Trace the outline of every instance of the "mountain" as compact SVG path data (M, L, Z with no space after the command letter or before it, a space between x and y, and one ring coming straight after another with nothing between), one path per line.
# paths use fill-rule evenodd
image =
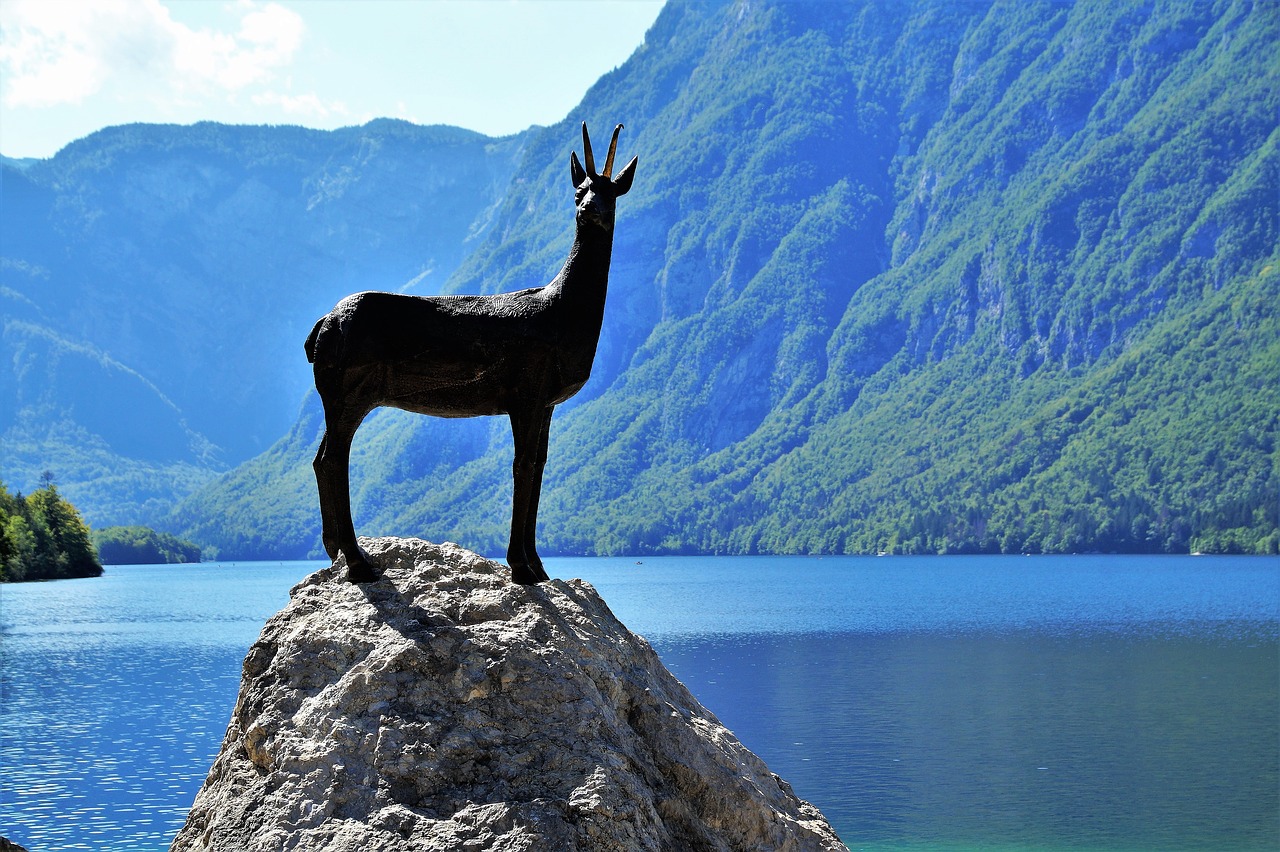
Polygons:
M1273 2L774 2L669 2L632 58L599 80L560 125L528 131L479 235L441 286L443 292L492 292L544 285L562 264L573 232L568 158L581 120L601 130L624 122L619 156L640 158L634 189L620 200L608 307L592 380L553 420L539 537L544 553L707 553L1211 551L1276 553L1280 546L1280 320L1280 129L1280 17ZM357 436L351 473L358 531L449 539L492 554L506 546L511 442L505 420L444 421L387 411L373 414ZM319 519L310 464L323 424L313 395L290 430L264 453L200 487L159 525L237 558L319 555ZM297 361L295 330L281 331L284 355ZM380 230L384 207L370 206L367 221ZM380 245L389 256L403 244L390 235Z
M0 244L0 319L6 357L0 365L0 463L8 482L29 489L48 468L95 525L135 523L166 515L178 499L222 471L261 453L293 423L310 378L300 346L315 318L352 289L436 290L487 230L493 207L502 197L523 145L521 136L497 140L462 130L382 120L329 133L288 127L132 126L108 128L70 145L48 160L3 160Z

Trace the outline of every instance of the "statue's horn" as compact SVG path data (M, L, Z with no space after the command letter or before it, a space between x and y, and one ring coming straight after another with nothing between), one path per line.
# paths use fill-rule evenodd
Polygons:
M613 133L602 176L606 178L612 177L611 176L615 156L619 133L623 126L622 124L617 124Z
M594 159L588 134L587 127L584 120L582 124L582 130L585 164L588 174L594 176L597 174L595 168Z

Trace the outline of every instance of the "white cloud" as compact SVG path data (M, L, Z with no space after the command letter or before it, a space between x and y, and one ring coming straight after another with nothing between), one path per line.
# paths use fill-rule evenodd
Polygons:
M183 84L210 85L229 91L235 91L269 79L275 69L287 66L301 44L304 28L302 20L296 13L269 2L264 7L244 6L248 10L241 19L239 31L234 35L206 30L195 31L181 26L174 26L173 54L174 66Z
M417 117L416 113L408 106L404 100L397 100L395 112L395 117L414 123L422 123Z
M278 70L287 67L301 46L305 28L301 16L277 4L244 2L233 7L235 15L228 29L193 28L175 21L159 0L94 0L72 3L43 0L5 0L0 6L0 67L4 80L1 96L6 107L42 107L79 103L107 88L124 99L142 93L151 98L177 96L190 91L213 91L229 94L270 81Z
M314 93L292 95L269 91L253 95L251 99L256 106L274 107L289 115L312 118L327 118L333 116L344 116L348 114L347 106L342 101L324 102Z

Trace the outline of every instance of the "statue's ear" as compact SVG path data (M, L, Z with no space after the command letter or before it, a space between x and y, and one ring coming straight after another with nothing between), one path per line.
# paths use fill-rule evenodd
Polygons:
M586 174L577 157L575 152L571 152L571 175L573 182L575 188L581 185L586 178Z
M638 159L638 157L633 157L612 181L617 197L627 193L631 187Z

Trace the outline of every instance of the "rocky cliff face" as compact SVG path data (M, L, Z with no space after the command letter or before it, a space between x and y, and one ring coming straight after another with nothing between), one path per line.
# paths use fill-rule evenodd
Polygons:
M221 752L170 852L202 850L795 850L845 850L826 820L748 750L668 672L646 641L623 627L589 583L557 580L532 588L510 584L506 568L453 545L380 538L363 542L386 574L370 587L347 584L342 561L307 578L292 591L289 605L269 621L246 657L240 693Z
M444 285L452 293L541 287L560 267L571 237L565 160L584 119L592 129L625 122L619 153L640 158L635 187L619 205L606 315L590 383L557 412L541 502L546 551L579 554L1169 551L1275 552L1280 354L1267 347L1280 337L1280 155L1275 129L1280 107L1280 20L1275 3L978 2L822 2L670 0L629 62L599 80L562 124L533 132L487 232ZM375 417L361 431L368 453L352 459L357 527L390 531L430 530L485 550L506 546L497 498L510 480L510 431L499 418L446 428ZM318 549L320 533L309 483L320 423L307 411L306 429L189 498L165 527L234 558L290 558Z

